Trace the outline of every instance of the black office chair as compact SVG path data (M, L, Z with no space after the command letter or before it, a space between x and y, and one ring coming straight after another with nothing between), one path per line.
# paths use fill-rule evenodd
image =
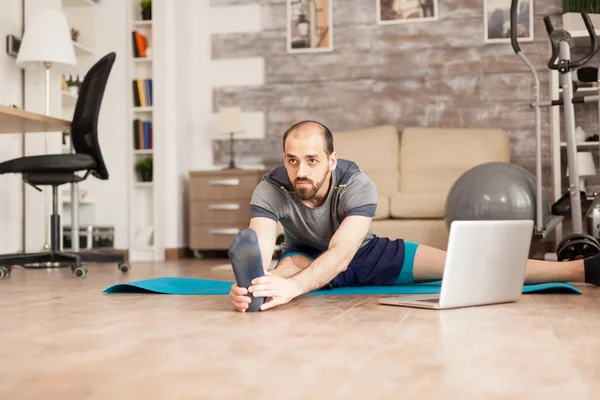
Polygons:
M86 75L82 83L75 109L71 129L71 138L75 154L55 154L23 157L0 163L0 174L9 173L21 173L26 183L41 191L38 186L51 184L53 197L53 212L50 218L51 228L51 247L48 252L5 254L0 256L0 278L8 276L13 265L49 264L57 263L63 266L70 266L77 277L84 277L88 271L80 264L84 262L118 262L120 272L127 272L129 267L125 262L123 254L81 253L60 251L60 217L58 213L58 185L85 180L91 174L100 180L107 180L109 175L103 159L99 144L97 127L100 109L105 89L116 55L113 51L93 65ZM84 170L86 174L82 177L75 173Z

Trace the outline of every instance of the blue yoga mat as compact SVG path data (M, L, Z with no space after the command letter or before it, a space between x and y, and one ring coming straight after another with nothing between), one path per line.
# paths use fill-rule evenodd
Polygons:
M229 295L233 282L189 277L162 277L116 284L105 289L103 293L136 293L159 294L198 295ZM329 289L323 289L310 292L309 295L353 295L358 294L367 295L372 294L376 295L383 294L440 294L441 280L436 282L420 283L408 285L384 286L370 286L348 287ZM544 284L524 285L523 293L542 293L583 294L580 290L570 283L548 283Z

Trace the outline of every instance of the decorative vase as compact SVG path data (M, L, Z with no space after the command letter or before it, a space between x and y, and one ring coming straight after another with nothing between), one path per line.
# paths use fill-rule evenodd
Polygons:
M150 8L151 9L142 10L141 15L142 13L142 19L145 20L152 20L152 9Z

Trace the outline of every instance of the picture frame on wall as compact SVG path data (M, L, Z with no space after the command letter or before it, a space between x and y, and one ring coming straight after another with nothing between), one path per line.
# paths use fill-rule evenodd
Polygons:
M484 0L484 43L510 43L510 16L511 0ZM519 0L518 22L517 37L519 42L532 42L534 39L534 21L533 0Z
M376 6L377 21L378 25L386 25L418 22L437 21L439 18L439 0L376 0Z
M287 49L288 53L328 52L333 51L333 0L287 0Z

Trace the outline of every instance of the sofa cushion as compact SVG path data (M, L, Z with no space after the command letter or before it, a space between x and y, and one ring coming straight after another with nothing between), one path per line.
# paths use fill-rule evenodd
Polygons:
M392 239L401 238L405 240L423 245L431 246L439 249L446 250L449 236L445 221L440 219L389 219L383 220L372 221L371 229L378 237L386 237Z
M403 130L400 138L399 175L399 192L447 192L458 178L465 172L476 165L493 161L510 162L510 143L508 133L502 129L476 128L446 128L424 127L411 127Z
M398 173L397 168L393 170L379 171L364 171L374 183L376 187L379 196L383 196L389 198L398 192Z
M388 197L396 193L398 188L398 153L399 139L397 130L392 124L363 129L333 132L334 140L334 148L339 158L352 160L372 179L376 186L379 194Z
M445 214L445 204L447 196L447 192L412 192L408 193L402 192L396 194L391 198L390 213L393 218L444 218Z
M389 198L385 196L379 195L378 198L378 203L376 211L376 213L373 219L375 220L386 219L390 217L390 202Z

